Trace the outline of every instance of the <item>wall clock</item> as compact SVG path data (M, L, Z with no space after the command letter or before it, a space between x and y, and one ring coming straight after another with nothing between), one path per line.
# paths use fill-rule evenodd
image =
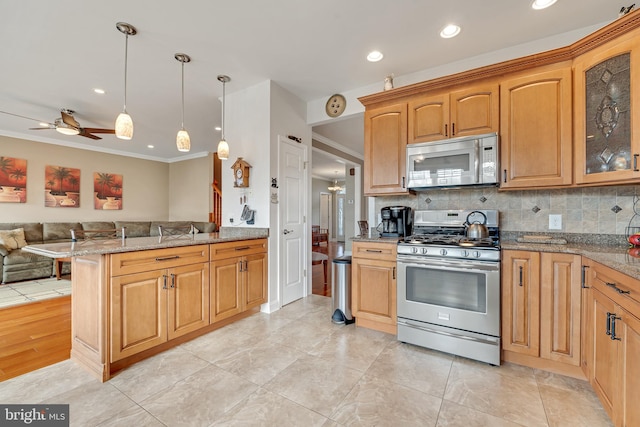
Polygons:
M249 171L251 166L248 162L244 161L242 157L238 157L237 159L231 167L233 169L234 179L234 187L249 187Z
M339 94L333 94L328 100L326 104L326 112L329 117L337 117L341 115L344 111L346 107L346 100L344 96Z

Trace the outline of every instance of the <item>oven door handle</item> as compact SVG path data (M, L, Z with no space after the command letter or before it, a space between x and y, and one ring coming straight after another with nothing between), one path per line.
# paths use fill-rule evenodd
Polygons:
M453 333L434 329L426 327L423 325L416 324L410 321L402 319L403 320L399 320L399 323L404 325L410 327L432 333L456 338L461 339L483 343L492 345L496 345L499 341L499 339L483 339L466 335L458 334Z
M453 271L476 272L481 272L481 273L493 271L499 271L499 262L493 263L489 263L486 265L476 264L478 263L469 264L452 260L445 262L432 261L424 262L409 262L405 260L396 260L399 267L429 268L441 270Z

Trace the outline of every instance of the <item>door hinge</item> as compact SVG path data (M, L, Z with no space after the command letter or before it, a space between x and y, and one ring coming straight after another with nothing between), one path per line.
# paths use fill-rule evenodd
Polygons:
M303 169L306 170L307 168L307 166L308 162L306 161L304 161L303 164Z
M306 269L303 269L303 277L305 278L307 277L307 273Z

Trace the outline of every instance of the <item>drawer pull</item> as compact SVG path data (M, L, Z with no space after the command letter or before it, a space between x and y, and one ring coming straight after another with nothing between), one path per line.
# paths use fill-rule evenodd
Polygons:
M628 290L624 290L617 287L615 283L605 282L603 281L606 285L607 286L612 288L617 292L620 294L630 294L630 291Z
M244 246L246 247L239 247L235 248L235 251L239 251L251 249L250 248L249 246Z
M174 256L164 257L157 257L156 256L155 261L165 261L169 260L178 259L181 257L177 255Z
M382 250L376 250L370 249L366 249L366 252L373 253L382 253Z

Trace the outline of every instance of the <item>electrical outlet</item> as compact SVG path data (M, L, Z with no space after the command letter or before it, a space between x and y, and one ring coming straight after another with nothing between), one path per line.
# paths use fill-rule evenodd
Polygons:
M549 229L552 230L561 230L562 228L562 215L558 214L550 214L549 217Z

